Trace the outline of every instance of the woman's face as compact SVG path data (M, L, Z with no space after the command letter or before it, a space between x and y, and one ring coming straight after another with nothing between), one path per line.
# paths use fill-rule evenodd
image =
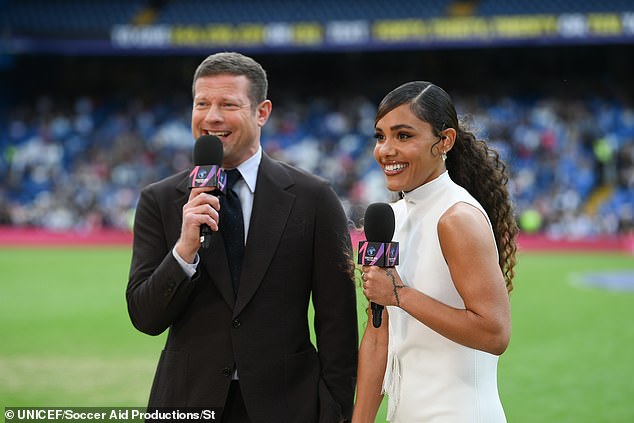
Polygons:
M440 154L449 150L452 143L450 137L440 138L433 133L432 126L412 113L409 104L404 104L392 110L376 123L375 130L376 144L374 150L374 155L377 162L381 167L386 177L386 186L391 191L410 191L434 179L444 172L446 168Z

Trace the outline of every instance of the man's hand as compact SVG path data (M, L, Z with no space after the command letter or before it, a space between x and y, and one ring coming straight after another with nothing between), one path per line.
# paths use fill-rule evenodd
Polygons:
M183 207L183 216L182 221L181 234L175 246L177 252L187 263L192 263L200 246L200 227L204 224L208 225L212 231L218 231L218 226L220 203L218 197L208 193L213 189L206 186L206 188L193 188L190 193L188 201Z

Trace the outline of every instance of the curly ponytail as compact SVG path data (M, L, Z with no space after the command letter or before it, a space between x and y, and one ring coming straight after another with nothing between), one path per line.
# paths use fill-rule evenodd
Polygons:
M457 128L457 136L453 147L447 154L446 166L452 180L466 189L483 207L490 219L498 248L499 262L509 293L513 288L512 280L514 276L515 256L517 248L515 241L518 229L507 188L508 178L506 166L500 159L498 152L492 149L482 140L477 140L473 133Z

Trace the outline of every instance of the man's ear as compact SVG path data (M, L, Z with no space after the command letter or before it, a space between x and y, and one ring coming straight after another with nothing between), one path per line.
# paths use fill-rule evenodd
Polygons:
M256 110L256 116L258 124L261 128L265 125L269 118L272 110L272 102L268 99L261 102L258 106Z

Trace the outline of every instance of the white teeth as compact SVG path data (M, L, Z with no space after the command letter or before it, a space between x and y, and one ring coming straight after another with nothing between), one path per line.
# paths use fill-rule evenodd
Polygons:
M407 167L407 164L403 163L397 163L393 164L389 164L384 166L384 169L387 171L398 171L403 169Z
M205 134L210 135L221 137L222 136L227 136L231 133L229 131L217 132L208 131L204 131Z

